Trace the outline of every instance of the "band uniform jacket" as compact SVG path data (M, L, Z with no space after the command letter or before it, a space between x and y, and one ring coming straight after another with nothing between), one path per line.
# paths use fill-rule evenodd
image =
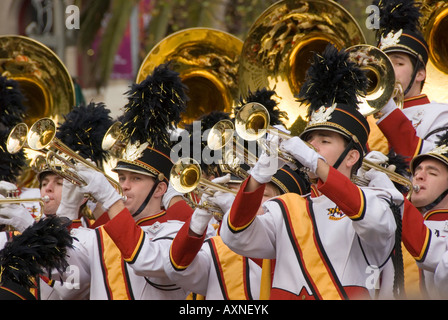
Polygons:
M361 299L370 298L369 288L373 271L378 270L378 274L389 259L394 246L396 225L389 201L402 203L404 197L395 190L368 188L359 188L334 168L331 168L326 182L319 181L317 190L322 193L315 196L295 197L291 199L291 193L264 202L265 213L257 216L255 211L247 208L258 208L263 194L263 186L252 192L243 192L247 181L243 184L229 212L224 216L221 231L221 237L232 250L244 256L265 259L275 259L270 299L343 299L356 298Z
M63 299L76 299L85 294L86 290L90 292L90 300L154 300L185 299L188 293L166 277L161 256L164 250L168 250L172 240L187 218L191 216L192 210L184 201L179 201L168 209L150 217L143 218L135 222L128 210L124 210L111 220L96 229L78 228L71 230L75 238L74 248L69 250L68 255L69 270L64 273L63 282L72 289L61 293ZM134 265L137 265L140 272L135 271Z
M219 235L209 238L204 242L205 234L201 237L195 237L188 234L189 228L189 222L187 222L178 233L172 243L169 251L166 252L165 263L165 267L168 277L183 288L196 294L202 295L208 300L258 300L260 293L261 269L261 261L241 256L230 250L223 242Z
M438 290L438 284L435 280L435 273L439 266L443 255L448 251L447 248L446 238L448 234L448 209L430 210L423 214L406 199L404 204L404 208L402 228L402 241L407 251L402 253L407 253L414 258L413 263L409 262L409 266L405 265L405 291L408 298L429 299L433 299L448 298L446 289L442 297ZM418 275L412 277L414 279L414 287L410 284L406 287L407 282L406 279L411 277L412 271ZM418 267L414 272L412 268Z
M445 132L444 128L448 125L448 104L431 102L425 94L404 100L403 110L397 109L382 118L378 122L378 126L384 134L390 145L396 153L411 159L419 154L429 152L436 146L435 143L439 140L438 136Z

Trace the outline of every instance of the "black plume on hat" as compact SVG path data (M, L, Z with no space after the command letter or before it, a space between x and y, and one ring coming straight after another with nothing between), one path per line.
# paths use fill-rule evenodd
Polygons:
M380 20L379 18L380 27L377 31L377 40L380 40L381 35L387 34L392 31L397 31L401 29L417 33L420 32L419 25L419 21L421 14L418 8L413 0L374 0L372 4L376 6L380 9Z
M131 90L127 91L128 102L124 108L124 115L122 119L122 127L123 133L129 137L131 143L139 142L142 143L148 142L152 145L164 144L169 146L170 136L169 129L174 130L181 119L181 115L186 109L187 96L185 92L187 87L182 83L178 73L169 68L169 63L158 65L154 70L153 73L140 83L132 85Z
M298 95L299 102L309 102L308 117L313 111L317 111L322 106L329 106L335 103L341 103L352 107L358 110L358 96L365 96L368 80L363 70L358 67L356 63L349 60L349 53L344 50L338 51L335 46L328 44L322 54L315 54L311 65L308 70L306 79Z
M24 151L22 150L15 154L8 153L6 147L6 141L9 134L13 127L22 121L25 116L26 107L23 105L24 98L19 89L18 83L14 80L1 76L0 77L0 179L14 183L22 168L25 164L25 158Z
M73 240L67 227L70 222L68 219L54 216L39 220L29 227L21 234L12 238L0 252L0 265L1 269L0 278L0 283L3 289L12 283L21 288L23 292L17 292L21 294L36 286L32 279L48 270L55 269L60 272L64 272L68 264L66 260L67 249L72 247ZM5 297L6 291L0 290L0 298Z
M105 103L100 103L96 104L92 102L87 105L81 104L73 108L68 114L64 115L65 120L58 128L56 135L61 141L84 158L92 160L100 167L103 161L108 159L108 153L101 148L102 141L106 132L113 123L113 119L110 115L110 110L106 108Z
M262 88L258 89L254 92L249 91L246 99L240 99L241 106L235 106L235 115L245 104L249 103L254 102L262 104L268 110L270 117L270 126L279 125L284 125L282 118L288 120L287 112L280 110L278 106L278 102L271 98L276 94L274 90L269 90L266 88Z

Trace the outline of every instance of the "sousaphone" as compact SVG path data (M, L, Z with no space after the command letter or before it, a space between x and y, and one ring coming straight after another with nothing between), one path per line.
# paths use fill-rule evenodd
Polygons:
M240 95L245 98L249 91L253 92L260 88L266 87L277 92L279 109L288 113L287 126L291 125L299 116L306 117L306 108L300 106L295 97L299 92L305 78L306 72L310 65L310 60L315 52L321 53L330 42L340 49L367 42L366 41L361 29L356 21L342 6L335 2L327 0L313 0L301 1L283 0L274 4L264 11L252 25L244 42L239 64L239 79Z
M36 121L44 117L50 117L54 118L68 113L75 104L75 92L72 79L67 69L56 54L49 48L40 42L24 36L12 35L0 36L0 74L5 77L16 81L24 98L23 104L26 106L26 116L22 125L26 126L30 126ZM33 171L27 165L18 181L19 186L26 186L31 187L33 183L34 175ZM32 157L32 154L27 154L28 159Z
M24 105L27 106L25 123L30 125L39 119L43 117L60 115L68 113L75 104L75 92L72 79L67 69L56 54L48 47L37 41L24 36L9 35L7 36L0 36L0 74L10 79L17 81L20 89L25 98Z
M448 27L448 1L444 0L423 0L421 8L422 15L421 24L423 30L424 36L429 48L429 58L436 68L442 72L448 75L448 39L447 35Z
M182 81L188 88L187 94L189 98L186 111L182 117L182 124L188 124L200 116L215 110L230 112L238 98L238 70L239 56L243 45L243 41L232 35L225 32L209 28L189 28L174 33L161 40L146 56L139 70L136 81L138 83L145 79L153 70L157 66L164 63L171 62L171 68L180 74Z

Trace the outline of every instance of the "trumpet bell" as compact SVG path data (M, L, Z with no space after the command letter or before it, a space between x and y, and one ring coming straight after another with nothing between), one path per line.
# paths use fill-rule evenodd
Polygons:
M53 141L56 134L56 124L52 119L48 118L42 118L34 123L31 127L28 134L27 138L27 142L30 148L34 150L41 150L45 148Z
M7 138L6 145L7 151L12 154L16 154L17 153L26 145L28 132L28 126L24 123L19 123L12 129Z
M211 129L207 137L207 146L212 150L220 150L224 148L229 142L233 140L234 133L235 129L234 125L232 121L227 119L224 119L217 122Z
M244 105L239 111L235 117L235 129L240 136L245 140L249 141L253 141L258 140L264 136L267 131L270 122L270 118L269 113L265 107L259 103L252 102Z
M146 56L137 75L137 83L141 82L153 71L155 67L163 63L170 62L170 67L179 74L182 81L186 86L189 99L186 112L182 115L182 124L189 124L200 116L215 110L231 112L234 104L238 99L238 83L237 78L239 57L243 43L239 38L225 32L209 28L188 28L172 34L160 41Z
M306 118L307 108L298 103L296 98L304 82L306 72L310 65L310 59L315 52L322 52L330 42L340 49L366 42L362 31L355 19L338 3L328 0L311 0L301 1L283 0L277 2L265 10L252 25L244 42L239 65L239 80L240 96L244 98L249 92L265 87L277 91L279 109L288 113L288 119L285 123L288 128L299 116Z
M358 105L360 113L366 117L376 113L381 110L394 95L396 86L396 79L392 63L387 55L381 50L373 46L361 44L350 47L347 50L352 61L358 64L361 69L365 71L368 81L368 85L365 97L357 97L360 102Z
M175 190L181 193L187 193L191 192L196 189L200 182L202 177L201 169L199 164L196 160L192 159L179 159L174 165L171 171L170 178L170 182L173 186Z

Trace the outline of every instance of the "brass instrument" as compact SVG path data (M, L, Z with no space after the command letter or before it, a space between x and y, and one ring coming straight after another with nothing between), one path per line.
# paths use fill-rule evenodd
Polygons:
M5 198L0 199L0 206L2 205L9 204L30 203L39 202L40 206L40 211L39 215L35 217L35 220L39 220L43 215L43 210L44 204L48 202L50 200L49 196L45 196L40 198L19 198L18 194L18 190L8 190Z
M218 220L223 214L220 208L213 204L207 203L200 204L192 198L192 193L199 197L205 193L211 195L218 191L230 193L236 195L236 191L230 189L222 185L210 181L202 177L202 172L199 163L192 158L180 158L173 166L170 173L170 183L177 192L187 195L187 201L194 207L200 207L211 211Z
M62 114L67 114L76 103L75 91L73 82L70 74L65 66L53 50L41 43L28 37L16 35L4 35L0 37L0 75L17 82L21 93L24 97L23 104L26 108L26 112L25 123L29 126L37 120L43 117L56 117ZM17 179L19 186L32 187L35 183L35 174L27 164L22 170L22 174ZM32 155L27 153L25 155L28 161Z
M243 179L245 179L249 176L248 172L241 167L240 160L249 165L254 163L257 161L257 157L238 142L235 136L235 127L232 121L224 119L217 122L211 129L207 137L207 146L212 150L223 150L223 161L219 164L223 172L230 172Z
M292 167L298 167L297 160L293 157L285 152L282 151L278 148L280 141L273 147L265 142L265 138L267 134L278 137L279 140L286 140L291 138L292 136L275 128L269 124L270 122L270 116L268 111L261 103L252 102L244 105L235 116L235 130L244 140L251 141L259 141L268 153L278 154L279 159L280 158Z
M408 191L408 196L407 194L408 199L409 199L413 191L418 192L420 187L413 184L411 180L401 175L382 166L372 162L366 159L363 159L362 168L367 171L373 169L385 173L389 178L393 182L397 183L406 187ZM353 175L352 180L356 185L361 186L368 186L369 180L363 177L357 175Z
M182 123L186 124L190 123L202 115L217 110L231 112L233 105L239 99L237 82L238 70L238 61L243 42L234 36L225 32L209 28L189 28L174 33L161 40L146 56L138 72L136 82L139 83L149 75L156 66L170 61L170 68L178 72L183 83L188 88L187 93L189 99L186 112L182 116Z
M31 149L44 152L46 155L46 162L52 171L66 179L72 183L82 186L85 185L85 181L75 172L73 163L78 162L103 174L106 178L117 190L122 195L124 194L119 183L110 177L101 170L78 154L67 146L59 139L55 137L56 133L56 124L51 118L44 118L35 122L31 127L27 136L27 144Z
M27 144L27 139L26 139L29 131L28 127L26 123L22 122L13 127L13 128L10 132L7 138L6 144L6 148L9 153L14 154L18 153L23 148L30 148Z
M393 97L399 109L403 107L404 95L401 84L396 79L393 64L387 55L381 50L374 46L363 44L350 47L347 50L350 56L350 60L358 64L361 69L365 71L369 83L365 97L358 97L359 103L358 105L360 113L366 117L380 111L387 103Z
M265 87L274 90L279 97L278 105L279 109L288 113L287 128L300 116L305 119L307 112L307 108L298 103L296 97L302 87L312 56L315 52L321 53L329 43L334 44L336 48L340 49L366 42L363 32L357 22L348 11L335 1L327 0L307 0L301 1L281 0L272 5L263 12L252 25L244 42L239 65L239 78L240 96L244 98L250 92Z
M121 130L121 122L116 120L109 128L105 134L102 141L102 149L107 152L112 156L116 158L122 158L126 147L127 141L128 140L125 136Z
M72 79L67 69L58 57L52 50L41 43L28 37L13 35L8 35L4 36L0 36L0 73L1 75L18 82L21 93L25 96L24 104L27 108L27 113L26 121L29 126L40 118L47 116L68 113L75 104L75 92Z
M448 1L438 0L424 0L422 2L421 9L422 15L420 23L421 24L425 39L428 45L429 51L429 58L436 68L448 75L448 39L446 35L448 28Z

